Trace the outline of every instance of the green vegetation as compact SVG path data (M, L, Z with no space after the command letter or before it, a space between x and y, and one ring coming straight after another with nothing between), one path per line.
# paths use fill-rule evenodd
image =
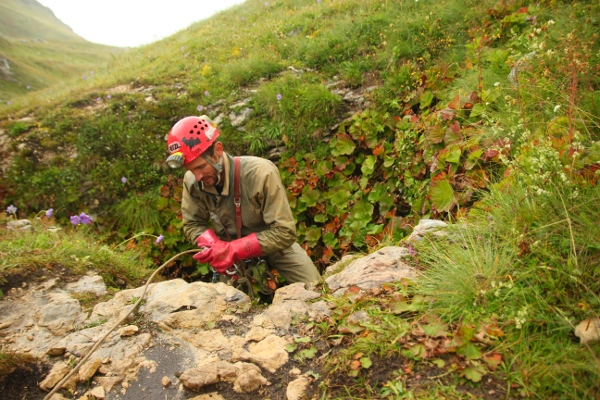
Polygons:
M320 388L323 398L436 398L487 397L491 389L507 397L556 398L593 398L599 396L598 343L580 344L571 332L580 321L598 315L599 272L598 181L600 166L600 76L599 5L594 1L481 1L285 0L270 2L250 1L192 26L171 38L116 56L109 67L96 69L93 79L77 80L51 91L32 92L0 110L0 127L9 141L1 155L7 166L0 180L0 200L4 206L15 205L21 218L54 207L58 224L68 225L69 217L86 211L95 221L90 233L104 238L101 244L84 236L68 236L53 251L54 234L80 235L69 227L59 233L39 232L26 241L15 233L2 242L3 268L41 267L63 245L72 252L57 258L56 265L99 268L111 264L120 271L109 274L134 281L148 273L122 258L119 251L103 252L117 243L146 255L155 265L192 246L183 239L178 214L182 177L164 167L165 135L176 120L190 114L222 115L221 134L229 152L264 155L272 142L287 146L279 165L298 224L299 239L321 268L348 252L367 252L400 241L422 217L443 219L453 224L446 238L429 237L415 246L412 261L424 274L418 282L401 282L361 296L327 297L336 306L332 320L314 324L311 333L332 346ZM315 342L299 340L290 350L299 362L310 362L318 352ZM240 132L228 114L245 106L253 110ZM349 89L362 93L362 104L343 100ZM190 256L177 262L176 268L196 267ZM362 310L369 318L361 323L348 317ZM160 234L166 238L158 245L149 236ZM96 253L112 259L95 264ZM16 258L20 248L28 249L24 257Z

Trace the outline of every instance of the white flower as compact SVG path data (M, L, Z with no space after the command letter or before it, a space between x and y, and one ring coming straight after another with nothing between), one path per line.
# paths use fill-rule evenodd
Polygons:
M554 108L554 113L555 113L559 110L561 106L560 105L556 105Z
M500 82L495 82L494 85L496 87L498 87L500 84Z

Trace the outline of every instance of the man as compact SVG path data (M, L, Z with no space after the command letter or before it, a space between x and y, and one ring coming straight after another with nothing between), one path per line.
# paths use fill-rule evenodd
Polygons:
M260 256L264 257L270 267L277 269L287 283L303 282L310 283L318 281L320 277L318 270L305 252L296 241L295 223L277 167L270 160L249 156L240 157L241 211L241 238L238 239L236 208L234 201L234 157L224 152L223 144L216 140L220 134L215 124L206 116L183 118L173 126L168 136L168 148L170 155L166 162L173 168L184 167L187 171L184 177L182 205L183 227L186 238L204 249L193 257L200 262L206 262L222 274L237 261Z

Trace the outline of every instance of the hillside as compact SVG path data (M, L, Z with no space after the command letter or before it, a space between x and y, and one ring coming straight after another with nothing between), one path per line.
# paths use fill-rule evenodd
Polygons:
M15 97L84 76L104 65L114 55L122 51L121 49L88 42L76 34L56 17L50 9L33 0L5 0L0 5L0 99L1 103L11 102Z
M430 1L327 0L250 1L195 24L167 39L116 56L107 67L95 69L94 75L22 97L0 108L0 203L7 209L6 220L38 216L53 208L50 221L69 233L84 228L92 241L125 244L155 266L192 247L182 236L180 215L181 175L165 166L165 135L179 118L204 113L218 123L227 152L267 156L278 164L297 223L298 239L321 270L349 253L374 253L384 246L402 244L421 220L443 220L451 225L448 234L409 245L412 261L422 274L417 282L404 282L383 289L392 310L432 328L409 343L398 343L397 319L377 310L381 300L370 296L340 300L340 320L357 310L376 315L378 322L359 332L346 325L333 332L326 323L312 327L323 336L344 345L329 367L341 398L345 389L356 398L400 397L415 376L413 365L445 364L452 379L442 384L476 385L487 372L501 377L509 394L537 398L595 398L598 394L598 342L581 344L573 332L582 321L596 321L600 307L599 173L600 167L600 44L598 40L600 7L597 1L461 0ZM93 259L96 249L44 264L37 255L55 252L53 239L44 237L37 242L45 251L27 250L17 264L0 264L0 279L7 279L17 271ZM176 259L167 276L210 281L210 269L186 255ZM386 383L362 380L370 365L364 357L385 363L388 356L401 361L402 369L386 375ZM448 331L440 333L462 361L432 358L441 348L430 340L441 323ZM9 238L2 253L19 255L30 242ZM93 217L92 227L71 226L69 219L83 212ZM495 350L482 350L481 342Z

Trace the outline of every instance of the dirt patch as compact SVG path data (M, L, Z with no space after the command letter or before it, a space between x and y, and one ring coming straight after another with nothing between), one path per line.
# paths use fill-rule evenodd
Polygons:
M50 370L50 365L39 362L33 362L21 366L7 376L4 380L0 382L0 391L2 400L41 400L48 394L39 388L39 384L45 377Z

